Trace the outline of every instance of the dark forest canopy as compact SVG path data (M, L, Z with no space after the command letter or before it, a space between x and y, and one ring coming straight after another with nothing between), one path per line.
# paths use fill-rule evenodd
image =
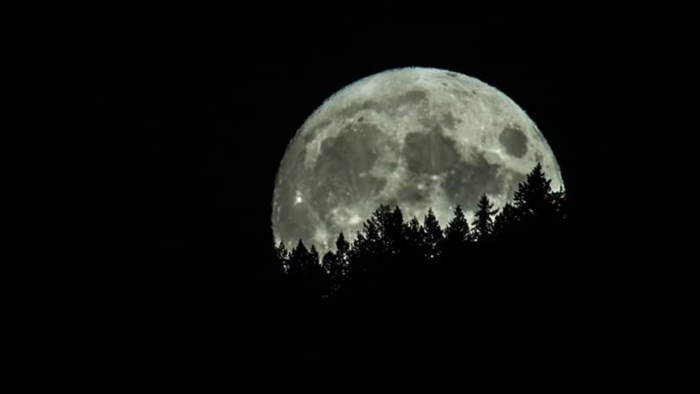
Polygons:
M415 218L406 221L400 208L380 205L366 221L352 244L348 243L343 232L338 235L334 250L321 257L313 245L309 247L301 241L289 252L281 241L275 248L278 263L289 279L296 283L301 284L316 295L325 297L334 294L346 286L354 287L371 282L385 283L391 275L424 272L441 265L449 265L478 256L486 248L533 245L559 235L566 218L566 196L563 190L553 191L539 163L528 175L525 181L519 185L512 202L497 211L486 195L482 195L472 222L468 222L460 206L455 207L452 218L443 230L431 209L427 212L422 223Z

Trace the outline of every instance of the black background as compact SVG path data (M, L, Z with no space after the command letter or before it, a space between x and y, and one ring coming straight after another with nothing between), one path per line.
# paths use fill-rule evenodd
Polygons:
M50 272L45 304L54 344L85 360L158 362L194 354L211 361L239 359L254 365L279 362L277 347L287 324L294 324L294 314L275 304L274 268L269 264L271 199L276 171L287 144L309 114L332 93L361 77L395 67L420 66L443 68L473 76L503 91L524 109L543 131L559 162L572 205L572 218L583 246L562 259L591 261L582 277L590 279L591 302L609 305L597 315L602 320L620 322L636 308L640 296L632 285L620 286L621 277L633 274L619 239L619 224L599 219L613 216L618 207L610 203L610 195L625 193L619 167L624 158L616 147L628 138L626 113L630 104L629 71L641 39L634 27L635 14L581 9L508 9L485 11L467 6L393 3L366 5L323 6L271 5L202 9L144 9L80 8L56 10L44 27L42 54L49 82L44 87L51 138L58 160L50 166L59 183L53 193L61 246Z

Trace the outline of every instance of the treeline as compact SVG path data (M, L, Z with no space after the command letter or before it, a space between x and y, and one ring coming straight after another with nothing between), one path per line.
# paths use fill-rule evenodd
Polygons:
M363 229L350 244L342 232L337 238L334 251L330 251L321 257L315 246L307 247L301 240L290 252L281 241L275 248L276 258L290 281L301 286L314 296L326 297L340 293L348 289L354 291L362 287L386 287L388 283L409 277L415 279L439 268L443 270L451 265L464 264L469 260L474 264L484 265L486 260L494 260L496 256L505 256L510 248L541 246L545 248L559 236L566 218L566 196L563 190L554 191L539 164L527 176L526 180L519 185L512 202L497 211L486 195L481 196L473 221L468 222L460 206L456 206L452 218L443 230L439 224L432 210L428 211L422 223L415 217L406 222L400 208L380 205L364 223Z

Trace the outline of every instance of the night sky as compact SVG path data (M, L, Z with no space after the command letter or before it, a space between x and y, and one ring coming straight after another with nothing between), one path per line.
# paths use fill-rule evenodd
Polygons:
M55 316L65 321L84 321L87 311L97 311L113 332L129 331L143 320L157 323L188 306L205 317L229 308L248 317L256 316L264 301L246 302L248 296L265 293L270 266L263 262L271 244L270 215L275 173L288 142L312 111L337 90L362 77L391 68L409 66L444 68L473 76L501 90L523 108L537 124L557 157L571 202L572 219L581 235L597 227L593 214L607 210L605 191L618 188L618 174L610 170L617 156L610 148L617 137L612 130L625 120L612 119L624 88L615 81L626 71L616 59L625 51L626 34L613 34L616 19L599 12L554 10L541 12L518 10L491 12L425 5L418 11L398 2L368 7L349 5L318 10L312 7L262 5L254 8L126 10L61 10L47 30L45 59L51 70L44 100L52 105L49 113L54 147L60 160L52 166L60 183L54 194L62 228L61 268L54 268L61 279L55 303L64 307ZM237 295L213 306L200 301L225 292ZM601 244L614 241L614 228L597 228ZM583 256L595 254L590 248L582 249Z

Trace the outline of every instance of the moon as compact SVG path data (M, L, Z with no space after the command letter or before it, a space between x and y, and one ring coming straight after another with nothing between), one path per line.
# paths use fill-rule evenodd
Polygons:
M443 227L451 219L454 207L459 204L469 219L473 214L481 195L486 193L498 209L511 200L518 185L539 161L555 190L564 186L560 170L551 148L536 125L520 107L502 92L475 78L446 70L430 68L401 68L378 73L352 83L331 96L307 119L288 145L278 170L272 204L272 228L275 242L282 241L291 248L301 239L307 246L314 244L321 254L332 249L340 231L351 241L379 204L398 205L407 219L414 216L421 220L430 207Z

